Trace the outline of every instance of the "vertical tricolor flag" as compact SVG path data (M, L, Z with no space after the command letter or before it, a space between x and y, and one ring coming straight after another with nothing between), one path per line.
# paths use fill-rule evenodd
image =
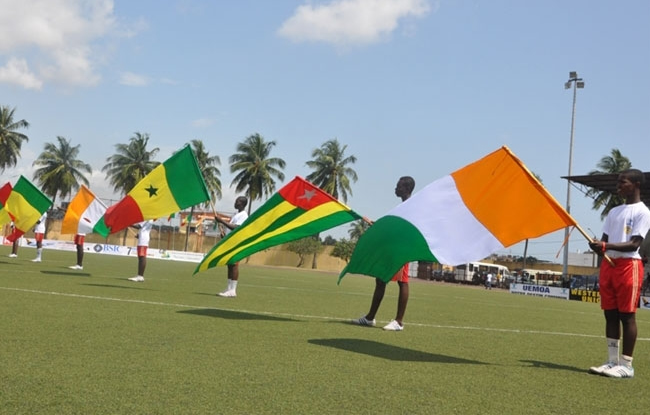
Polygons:
M14 186L6 202L6 208L14 219L14 231L6 239L11 242L17 239L33 226L35 225L45 211L46 212L52 205L52 201L28 180L22 175Z
M577 226L576 222L512 152L505 146L471 164L428 185L375 222L359 239L348 265L340 274L339 281L347 272L369 275L386 282L406 263L413 261L428 261L454 265L482 259L499 250L526 239L537 237L568 226Z
M82 185L78 192L68 205L62 224L61 231L62 234L83 234L96 233L104 237L108 236L109 230L101 219L107 209L106 205L98 198L94 194L88 187Z
M110 233L115 233L131 225L145 220L163 218L182 209L205 202L210 198L201 172L195 157L189 145L180 150L146 176L118 203L108 208L104 216L104 224L110 229Z
M358 214L319 188L300 177L296 177L254 212L242 225L238 226L208 252L196 269L195 274L218 265L232 264L261 250L277 245L316 234L323 231L351 221L361 219Z
M13 220L11 216L6 208L6 202L10 194L11 194L12 188L11 184L8 182L0 188L0 226L4 225L9 222Z

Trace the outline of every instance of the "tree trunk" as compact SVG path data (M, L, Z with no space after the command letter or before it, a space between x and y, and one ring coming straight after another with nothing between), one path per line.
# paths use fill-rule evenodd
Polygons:
M318 252L314 252L312 262L312 269L317 269L317 262ZM314 235L314 239L319 240L319 234Z
M186 227L186 234L184 251L187 252L188 248L188 244L190 229L190 224L193 214L194 210L194 206L192 206L190 211L190 215L189 215Z

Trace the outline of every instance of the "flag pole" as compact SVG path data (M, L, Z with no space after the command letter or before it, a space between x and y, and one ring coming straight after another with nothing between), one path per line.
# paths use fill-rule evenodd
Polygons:
M576 229L588 240L588 242L592 243L594 242L594 238L592 238L589 234L584 231L580 225L576 222L575 225ZM603 257L607 260L610 265L614 267L615 265L611 258L608 256L603 252Z

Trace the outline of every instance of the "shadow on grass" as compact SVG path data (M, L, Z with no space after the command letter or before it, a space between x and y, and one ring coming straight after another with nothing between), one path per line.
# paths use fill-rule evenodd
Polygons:
M229 310L215 309L210 308L208 309L184 310L177 312L181 313L226 319L235 320L255 320L278 321L288 322L293 321L298 321L293 319L273 316L264 314L259 314Z
M549 369L569 371L575 372L586 373L586 370L583 368L578 368L573 366L569 366L557 364L549 362L538 361L534 360L520 360L522 363L530 365L529 367L545 369Z
M80 285L88 286L106 288L114 288L127 289L131 290L133 289L144 290L153 291L149 289L141 287L142 286L130 286L132 285L126 286L122 285L104 284L96 284L84 283Z
M82 272L66 271L59 271L41 270L40 272L44 274L53 275L74 276L82 276L87 277L91 276L91 274L86 272Z
M353 339L313 339L308 341L309 343L367 355L394 361L421 362L447 363L464 364L478 364L482 365L487 363L431 353L389 345L373 341L358 339Z

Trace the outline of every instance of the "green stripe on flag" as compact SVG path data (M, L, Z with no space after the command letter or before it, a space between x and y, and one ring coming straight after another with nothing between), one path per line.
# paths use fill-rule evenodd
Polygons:
M164 162L165 176L169 186L170 191L176 201L177 205L181 208L192 206L204 202L210 198L201 172L195 157L189 145L188 145Z
M398 270L406 264L415 260L438 262L420 231L411 223L397 216L388 215L381 218L372 225L359 239L349 263L341 273L339 277L339 282L346 273L364 274L373 276L385 282L389 282Z
M21 195L26 203L30 205L39 212L42 213L48 210L52 204L52 201L46 196L28 180L22 176L21 176L15 185L13 191Z

